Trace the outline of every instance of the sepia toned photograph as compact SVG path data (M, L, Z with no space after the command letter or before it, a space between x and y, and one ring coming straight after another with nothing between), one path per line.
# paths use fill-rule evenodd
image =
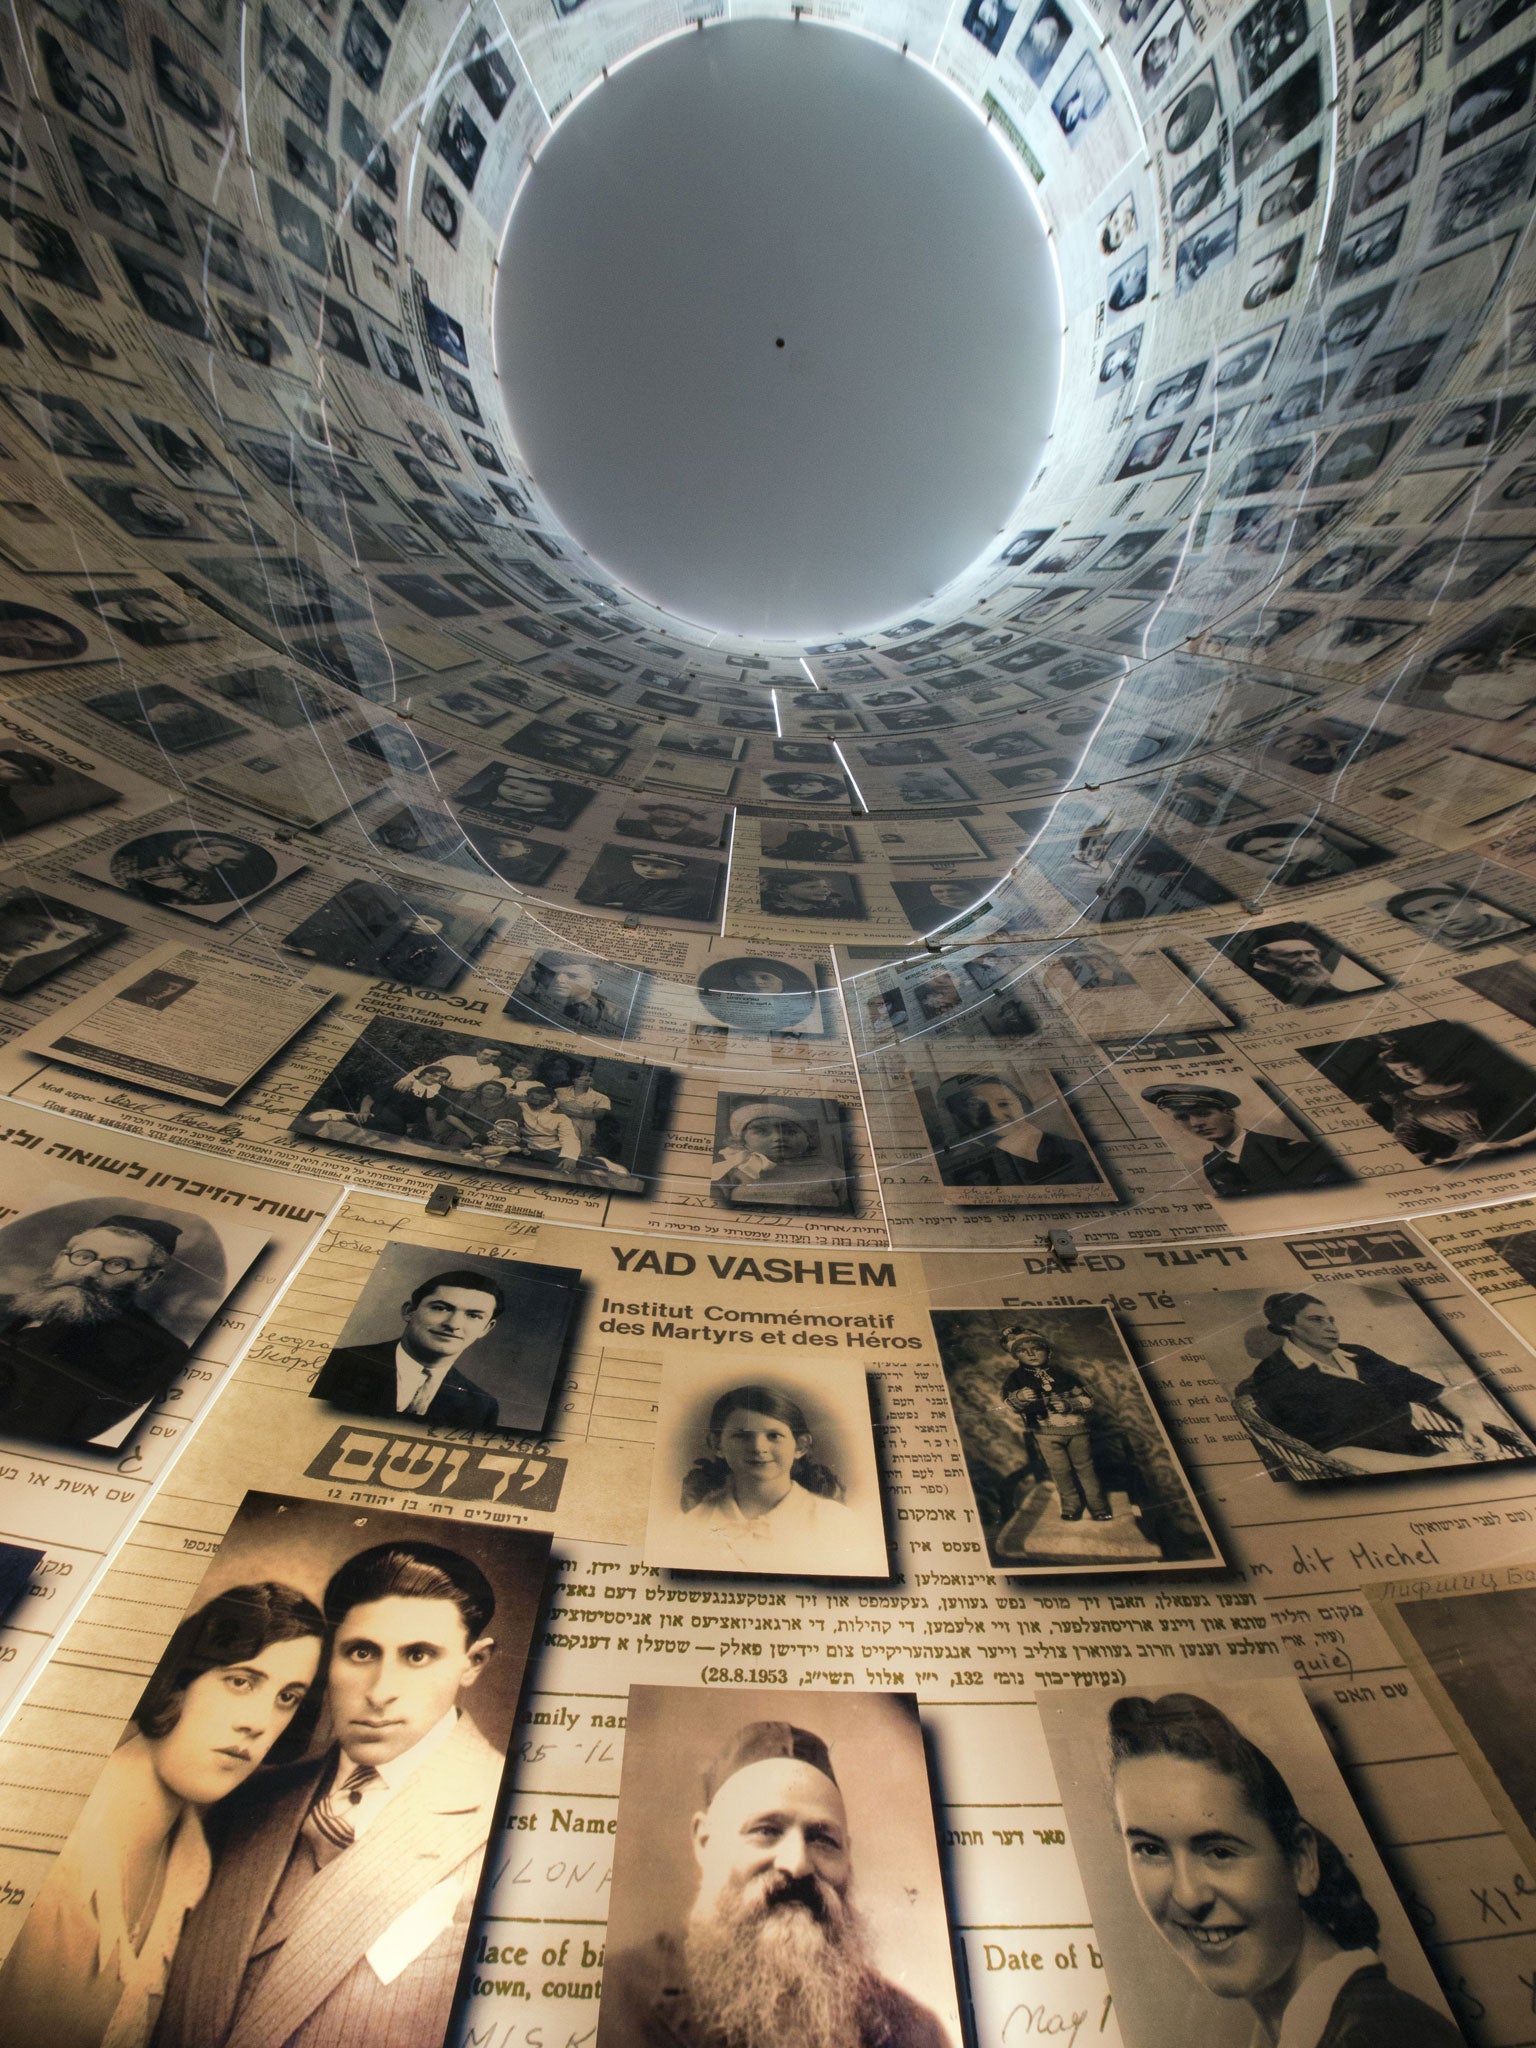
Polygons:
M1536 1142L1536 1071L1482 1033L1457 1021L1439 1020L1297 1049L1303 1059L1424 1165L1446 1168L1522 1150Z
M1525 1737L1530 1660L1536 1648L1536 1589L1529 1566L1493 1563L1472 1573L1366 1585L1364 1592L1453 1747L1531 1875L1536 1878L1536 1760Z
M52 894L43 894L24 882L0 889L0 997L17 997L75 962L101 951L126 932L128 926Z
M191 829L157 831L127 841L112 852L91 855L75 862L73 871L85 879L109 884L141 901L209 925L223 924L240 910L304 869L305 863L285 851L275 851L230 831Z
M694 924L709 924L714 921L724 870L720 863L658 849L637 849L604 845L575 891L576 900L584 905Z
M372 1020L293 1121L295 1135L402 1156L457 1164L517 1178L545 1179L633 1194L644 1194L670 1100L672 1076L664 1069L585 1057L389 1019Z
M831 1215L850 1213L853 1197L847 1109L835 1100L818 1096L788 1095L766 1098L749 1093L722 1092L716 1099L714 1155L710 1169L710 1194L713 1205L726 1209L777 1210Z
M1386 914L1433 944L1451 951L1470 951L1487 944L1524 936L1533 929L1533 922L1460 883L1446 880L1421 884L1387 898L1382 906Z
M394 1240L385 1245L311 1389L311 1397L354 1415L418 1418L429 1425L451 1429L541 1432L582 1293L579 1269L492 1258Z
M1210 1568L1221 1556L1140 1373L1108 1308L1079 1307L1022 1311L991 1309L930 1311L988 1561L1000 1572L1120 1571Z
M1248 1076L1233 1071L1223 1073L1220 1082L1164 1080L1141 1087L1140 1098L1157 1114L1153 1121L1160 1137L1219 1202L1280 1194L1294 1195L1347 1184L1354 1178L1342 1158Z
M23 2038L99 2048L210 2048L215 2041L279 2048L301 2036L444 2048L477 1909L548 1559L549 1535L248 1491L213 1554L0 1971L0 1998ZM131 1901L153 1895L141 1949L129 1941Z
M1175 1291L1192 1342L1209 1365L1271 1478L1306 1483L1390 1474L1418 1476L1459 1466L1530 1460L1536 1447L1500 1402L1464 1349L1453 1344L1443 1319L1401 1281L1333 1281L1313 1293L1302 1289Z
M543 952L530 959L504 1006L505 1013L521 1022L621 1040L637 1026L644 999L646 977L641 970L586 955L563 952Z
M713 1018L735 1031L764 1037L786 1032L824 1033L822 975L819 963L811 967L768 956L735 955L711 961L698 975L696 991L699 1004Z
M144 1411L166 1393L188 1362L210 1322L266 1246L262 1231L221 1217L217 1226L188 1210L140 1199L130 1184L107 1196L82 1194L76 1184L60 1182L48 1190L49 1199L0 1227L0 1430L25 1439L106 1450L121 1449Z
M118 800L119 791L35 747L8 745L0 748L0 840L11 841L38 826L81 814Z
M899 2048L960 2048L961 2034L923 1733L914 1695L806 1689L778 1702L794 1718L764 1719L773 1703L760 1689L632 1685L629 1694L596 2048L657 2048L662 2041L733 2042L739 2048L780 2048L787 2039L822 2048L856 2040Z
M820 1355L813 1370L784 1364L745 1384L731 1376L737 1362L685 1352L666 1356L657 1397L656 1440L644 1553L646 1563L674 1570L883 1580L889 1571L865 1370L857 1355Z
M409 893L379 881L355 880L347 883L280 941L286 950L325 966L364 974L376 980L435 990L451 989L486 944L494 928L493 905L489 899L450 895L423 885L408 885Z
M946 1202L962 1205L1055 1207L1060 1205L1115 1203L1119 1198L1054 1077L1044 1069L1024 1068L1008 1063L913 1072L911 1081Z
M1235 1679L1201 1671L1197 1689L1137 1686L1113 1695L1053 1692L1040 1700L1041 1723L1125 2048L1164 2048L1183 2040L1209 2048L1248 2048L1256 2040L1325 2044L1389 2040L1413 2048L1456 2048L1462 2037L1305 1694L1295 1677Z
M1299 920L1252 927L1237 933L1212 936L1206 941L1275 1000L1292 1008L1307 1007L1366 994L1377 994L1392 983L1317 927Z

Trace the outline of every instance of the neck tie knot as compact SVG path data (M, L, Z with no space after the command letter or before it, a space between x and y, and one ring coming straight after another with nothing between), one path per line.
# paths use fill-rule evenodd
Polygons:
M315 1801L303 1825L303 1832L315 1848L320 1861L327 1861L331 1855L352 1845L357 1837L352 1812L361 1801L365 1789L380 1777L379 1771L372 1765L362 1764L345 1771L340 1767L329 1791Z

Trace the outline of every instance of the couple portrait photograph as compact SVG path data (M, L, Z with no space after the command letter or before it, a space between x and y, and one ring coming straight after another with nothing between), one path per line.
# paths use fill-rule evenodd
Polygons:
M10 2038L52 2048L340 2048L443 2048L474 1915L549 1551L548 1535L248 1492L40 1890L0 1973L0 2006Z

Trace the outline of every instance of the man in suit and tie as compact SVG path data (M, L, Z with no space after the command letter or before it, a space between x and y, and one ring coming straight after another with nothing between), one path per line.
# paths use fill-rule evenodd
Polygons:
M1214 1085L1164 1083L1143 1089L1143 1099L1173 1118L1182 1127L1211 1146L1200 1163L1212 1194L1222 1201L1260 1194L1293 1193L1345 1183L1349 1175L1322 1143L1305 1137L1291 1138L1250 1130L1239 1121L1240 1096Z
M468 1347L491 1332L506 1305L500 1291L490 1278L469 1269L450 1269L423 1282L401 1306L403 1327L397 1340L332 1350L317 1379L312 1395L354 1413L381 1416L418 1417L432 1424L484 1430L498 1426L498 1399L457 1370L455 1361Z
M214 1870L208 1890L184 1926L153 2048L437 2048L446 2034L505 1763L460 1707L495 1647L487 1631L495 1606L492 1589L474 1562L441 1545L410 1539L371 1547L348 1559L331 1578L322 1603L332 1639L325 1694L336 1738L320 1757L253 1776L209 1818Z

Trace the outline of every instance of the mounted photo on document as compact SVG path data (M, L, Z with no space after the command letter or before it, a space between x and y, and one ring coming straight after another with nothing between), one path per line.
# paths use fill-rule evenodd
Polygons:
M1007 1060L977 1065L952 1057L912 1069L911 1078L946 1202L960 1205L1039 1206L1116 1202L1118 1198L1055 1077L1043 1068L1026 1068Z
M1468 1465L1493 1465L1536 1458L1536 1445L1504 1407L1470 1355L1407 1286L1397 1280L1330 1280L1310 1292L1303 1288L1174 1292L1195 1348L1202 1353L1271 1478L1309 1482L1386 1474L1421 1477Z
M661 2039L767 2048L814 2040L903 2048L959 2048L962 2037L922 1731L914 1695L807 1690L765 1698L766 1689L630 1686L597 2048L642 2048Z
M355 1415L414 1418L454 1429L541 1432L582 1291L579 1269L486 1257L394 1240L384 1246L316 1378L310 1396Z
M74 1180L61 1180L44 1187L41 1200L0 1228L0 1432L20 1438L104 1450L121 1449L144 1411L168 1392L219 1309L264 1250L268 1239L259 1229L140 1197L133 1182L102 1195Z
M1536 1574L1529 1565L1493 1565L1474 1572L1368 1585L1362 1589L1455 1748L1532 1876L1536 1878L1536 1762L1529 1740L1529 1675L1536 1652Z
M645 1555L649 1564L690 1571L843 1578L885 1578L889 1572L867 1387L860 1353L841 1358L819 1349L797 1366L794 1351L749 1379L737 1355L670 1353L662 1365ZM808 1313L796 1335L841 1344L811 1331L818 1318Z
M1182 2041L1208 2048L1249 2048L1256 2039L1315 2044L1393 2040L1411 2048L1460 2048L1461 2035L1304 1692L1295 1678L1220 1678L1201 1670L1186 1691L1166 1684L1103 1696L1047 1692L1039 1702L1041 1722L1125 2048L1165 2048Z
M550 1551L548 1535L250 1491L216 1547L0 1971L0 2001L22 2040L102 2048L203 2048L234 2039L262 2048L310 2037L441 2048L450 2038L462 1966L475 1921ZM160 1874L137 1951L127 1931L135 1885L147 1859ZM378 1698L381 1670L395 1672L387 1717ZM149 1641L165 1640L166 1621L150 1620Z
M1012 1573L1160 1571L1218 1566L1222 1558L1143 1380L1110 1311L1096 1306L1045 1310L935 1310L931 1312L956 1424L989 1561L996 1570Z
M633 1194L644 1193L670 1100L672 1079L669 1070L559 1051L378 1017L369 1023L290 1126L297 1135L406 1157L438 1160L517 1178L544 1179Z

